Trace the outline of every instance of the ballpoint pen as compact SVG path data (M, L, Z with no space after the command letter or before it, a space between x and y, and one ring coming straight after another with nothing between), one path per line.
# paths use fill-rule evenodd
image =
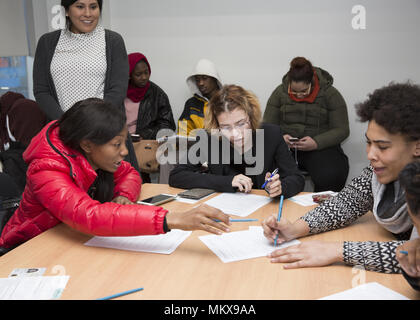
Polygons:
M277 222L279 222L281 218L282 210L283 205L284 197L285 196L281 195L280 198L279 210L277 220ZM277 233L275 240L274 245L276 248L278 239L278 234Z
M130 290L119 293L105 297L96 300L108 300L123 296L129 294L143 290L145 288L138 288L136 289Z
M249 222L258 221L258 219L230 219L230 222ZM215 222L220 222L222 221L218 219L214 219Z
M278 168L277 168L271 173L271 177L270 175L269 179L265 180L264 184L260 187L263 189L264 189L267 183L270 182L272 177L276 174L277 174L278 170Z

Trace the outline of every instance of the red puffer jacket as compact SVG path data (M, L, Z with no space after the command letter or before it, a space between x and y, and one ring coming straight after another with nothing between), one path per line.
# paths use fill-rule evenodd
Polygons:
M3 230L0 240L0 247L9 248L24 242L53 227L59 223L63 222L75 229L88 234L104 236L129 236L158 234L163 233L163 222L167 211L159 207L143 205L122 205L110 202L102 204L89 196L87 192L97 176L85 157L78 152L67 147L60 140L58 134L58 128L53 121L46 126L31 142L23 155L24 159L29 165L27 173L27 181L20 205ZM141 180L136 170L128 163L124 161L114 174L115 182L114 196L123 196L134 202L140 193Z

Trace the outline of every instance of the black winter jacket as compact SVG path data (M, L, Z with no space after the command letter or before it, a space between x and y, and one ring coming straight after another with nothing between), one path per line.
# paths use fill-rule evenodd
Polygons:
M170 129L174 131L176 128L170 103L167 94L157 85L150 81L150 86L144 98L140 104L138 113L136 129L136 134L139 134L143 139L152 140L156 139L157 132L162 129Z

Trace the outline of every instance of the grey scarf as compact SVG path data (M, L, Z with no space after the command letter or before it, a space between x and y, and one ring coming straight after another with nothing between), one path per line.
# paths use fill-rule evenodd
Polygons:
M407 210L407 205L405 201L405 194L401 189L398 181L393 183L395 192L393 199L383 199L385 191L387 186L380 183L377 179L376 174L373 174L372 179L372 191L374 200L373 213L376 219L380 225L392 233L397 234L408 231L413 226ZM384 205L379 206L381 200L385 201ZM380 207L378 212L378 206ZM389 197L388 192L387 195Z

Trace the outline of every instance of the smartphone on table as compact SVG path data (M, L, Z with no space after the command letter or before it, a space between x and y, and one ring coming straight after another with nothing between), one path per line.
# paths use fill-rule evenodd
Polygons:
M176 198L176 195L164 194L160 194L153 196L136 202L139 204L152 205L156 206L173 200Z

